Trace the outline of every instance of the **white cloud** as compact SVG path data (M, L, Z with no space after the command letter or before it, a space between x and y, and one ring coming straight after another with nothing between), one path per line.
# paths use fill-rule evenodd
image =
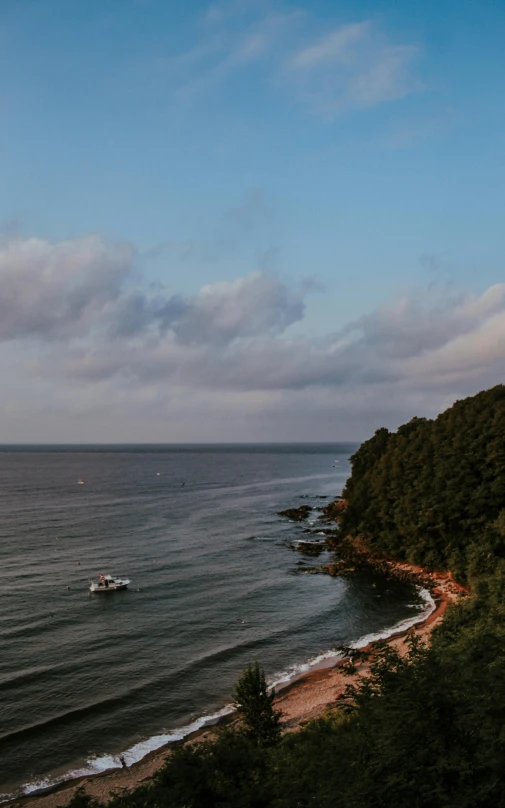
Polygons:
M168 66L172 65L177 75L181 76L181 68L186 68L186 72L178 82L175 90L176 98L185 102L192 102L240 71L257 64L277 49L281 40L290 29L303 15L297 11L285 13L268 12L254 19L239 29L227 27L228 18L226 14L218 9L209 9L214 21L222 23L221 29L215 32L210 39L206 36L204 42L197 44L184 53L180 54L167 62Z
M325 116L331 116L344 110L369 107L401 98L424 87L412 69L420 52L417 46L390 44L375 24L369 20L339 26L314 43L301 48L286 60L284 70L287 84L312 111Z
M470 379L485 376L491 371L496 373L497 379L503 379L505 372L505 306L501 310L490 316L475 319L473 328L450 339L428 355L416 355L406 368L406 372L418 382L425 380L430 384L446 384L448 380L464 383Z
M209 91L236 76L238 72L257 68L263 88L282 94L289 100L301 101L315 114L329 118L344 110L361 109L398 99L423 89L423 83L416 77L415 64L421 52L418 47L408 43L390 41L377 23L369 19L353 21L328 28L328 21L322 23L317 17L299 9L277 11L275 2L253 3L247 1L215 4L209 7L204 17L204 27L196 41L186 52L166 61L174 70L174 90L176 98L188 103L204 98Z
M288 326L302 318L304 309L304 303L299 293L291 291L276 278L265 273L255 272L244 278L239 278L232 282L219 282L203 286L195 297L189 303L184 316L174 325L174 331L183 342L229 343L233 339L258 335L279 334L284 332Z
M132 270L135 251L131 245L124 243L106 243L96 235L54 244L35 238L6 237L0 240L0 341L28 336L54 338L63 338L87 333L105 313L109 302L116 299L125 279Z
M288 68L297 70L301 69L305 70L337 61L346 61L346 56L349 52L350 47L363 40L370 27L370 22L366 21L358 23L343 25L327 34L314 44L304 47L291 56L287 64Z
M505 374L505 284L497 284L479 294L414 296L398 299L320 340L290 336L289 327L296 322L300 332L310 283L293 289L274 275L262 272L205 285L190 298L174 290L152 293L134 286L133 262L136 252L130 244L111 244L95 236L54 244L38 239L14 237L0 245L0 371L4 376L0 400L0 440L13 439L8 429L31 414L38 424L58 413L70 424L89 420L89 439L103 439L92 429L110 407L119 411L117 423L129 424L132 433L111 432L110 439L145 439L151 423L150 439L157 440L154 426L166 417L197 428L193 439L222 439L229 425L229 439L239 439L246 422L257 425L243 436L258 440L261 423L267 435L293 439L304 421L308 431L298 438L322 437L318 431L339 416L343 428L355 430L349 437L361 437L382 422L389 426L414 414L432 414L458 397L501 381Z
M218 2L211 3L205 10L201 18L204 24L214 25L230 19L244 15L258 7L262 0L218 0Z
M54 341L89 337L98 332L101 338L127 339L147 334L159 338L170 331L180 343L227 343L237 338L280 333L303 316L303 296L308 290L291 291L276 277L260 271L232 281L204 285L192 299L176 294L148 294L141 289L131 289L133 261L136 252L131 245L108 243L95 235L84 238L53 244L40 239L7 238L0 242L0 341L31 338Z
M377 59L368 67L354 76L349 85L349 98L359 107L374 106L383 102L401 98L413 92L420 90L424 87L421 82L412 77L410 70L412 63L419 53L418 48L410 46L386 47L377 55Z

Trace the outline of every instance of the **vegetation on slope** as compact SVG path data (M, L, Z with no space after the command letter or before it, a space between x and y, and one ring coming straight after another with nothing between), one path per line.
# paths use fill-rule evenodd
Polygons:
M112 808L312 808L489 808L505 807L505 388L500 386L458 403L433 421L415 419L392 434L382 428L352 457L352 474L343 493L348 504L341 521L341 530L366 540L377 551L434 568L450 568L459 579L469 582L474 596L450 608L442 625L435 631L429 648L413 641L409 656L402 659L386 644L374 658L370 679L354 689L354 707L339 710L295 733L279 738L275 713L268 710L259 669L252 668L236 690L256 718L237 730L224 730L215 742L179 747L152 783L113 799ZM75 797L74 808L85 808L86 796Z
M456 578L469 581L495 572L496 566L502 566L505 555L505 386L501 385L455 404L434 420L415 418L392 433L380 428L371 439L363 443L352 459L352 473L342 494L349 503L341 522L342 532L363 536L369 545L382 552L432 568L450 569Z

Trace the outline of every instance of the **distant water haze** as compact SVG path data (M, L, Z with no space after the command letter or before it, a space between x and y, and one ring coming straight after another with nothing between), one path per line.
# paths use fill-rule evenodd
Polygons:
M290 548L308 526L316 531L318 511L313 511L308 524L292 522L276 515L278 510L306 503L318 507L340 492L350 469L348 460L355 444L297 444L292 445L5 448L0 451L0 791L5 797L52 783L78 772L93 772L118 764L122 752L130 763L161 743L177 737L227 706L237 676L249 661L260 660L271 683L299 670L317 655L410 618L424 606L415 587L360 573L346 578L299 574L301 556ZM87 580L100 572L128 576L133 583L126 592L90 596Z

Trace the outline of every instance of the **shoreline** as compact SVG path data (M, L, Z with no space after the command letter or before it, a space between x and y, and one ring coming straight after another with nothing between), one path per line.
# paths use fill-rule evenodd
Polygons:
M369 668L368 659L356 665L356 671L351 675L344 673L345 658L333 656L325 657L308 670L296 674L288 680L275 685L276 693L275 706L282 711L281 725L283 732L294 732L308 722L345 703L345 687L367 675ZM78 788L84 786L87 794L105 803L113 792L124 789L132 790L151 778L158 769L162 767L174 744L181 743L182 739L166 743L151 751L127 768L112 768L96 773L79 776L3 802L4 806L36 804L36 808L61 808L67 805ZM390 573L408 577L418 586L426 587L434 603L433 609L407 627L400 627L382 640L396 648L401 655L407 652L406 636L413 633L422 637L428 637L436 626L442 621L448 605L469 592L454 581L450 573L431 573L416 565L382 559L381 562ZM235 721L233 712L227 712L218 717L208 717L207 723L189 733L183 738L183 742L195 742L212 737L215 727ZM350 646L369 653L379 640L378 636L364 645L358 640Z
M346 687L369 674L370 664L368 659L355 664L356 672L350 675L342 672L346 659L340 659L332 667L309 672L296 681L290 683L275 701L277 707L283 711L282 724L284 731L295 731L308 722L321 716L327 711L338 707L347 700L345 694ZM406 637L413 634L426 639L442 621L449 604L468 594L467 590L455 582L448 573L429 573L414 565L400 563L394 567L404 572L411 571L414 575L421 574L430 576L431 580L430 592L435 602L435 608L427 615L413 626L399 630L391 634L384 642L393 647L403 656L408 650ZM374 640L363 646L359 646L359 650L366 653L372 651L378 641Z

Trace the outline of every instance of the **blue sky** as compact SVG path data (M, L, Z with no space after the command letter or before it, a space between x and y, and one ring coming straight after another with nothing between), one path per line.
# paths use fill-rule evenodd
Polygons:
M0 440L103 440L188 440L361 438L386 420L388 427L416 413L432 414L461 395L502 380L501 309L504 255L504 77L505 5L501 2L275 2L270 0L178 3L165 0L3 0L0 11L0 135L2 254L0 250L0 314L4 319L0 366L8 382L0 425ZM376 355L386 323L399 318L394 350ZM397 358L414 322L418 323L408 366L398 366ZM418 370L430 353L441 378L434 384L428 370ZM82 322L78 330L62 327L62 311ZM460 355L475 353L472 367L462 371ZM231 369L250 367L249 384ZM106 401L114 403L118 417L109 423ZM67 296L78 286L82 308ZM474 336L472 346L462 347L453 340ZM211 334L210 311L222 313ZM104 354L116 358L107 371L102 367ZM430 334L437 332L446 341L431 345ZM440 368L440 350L453 357ZM223 326L223 316L246 325ZM215 368L211 385L202 366ZM288 364L293 373L275 385ZM467 310L480 311L468 325ZM84 275L76 281L76 260Z

